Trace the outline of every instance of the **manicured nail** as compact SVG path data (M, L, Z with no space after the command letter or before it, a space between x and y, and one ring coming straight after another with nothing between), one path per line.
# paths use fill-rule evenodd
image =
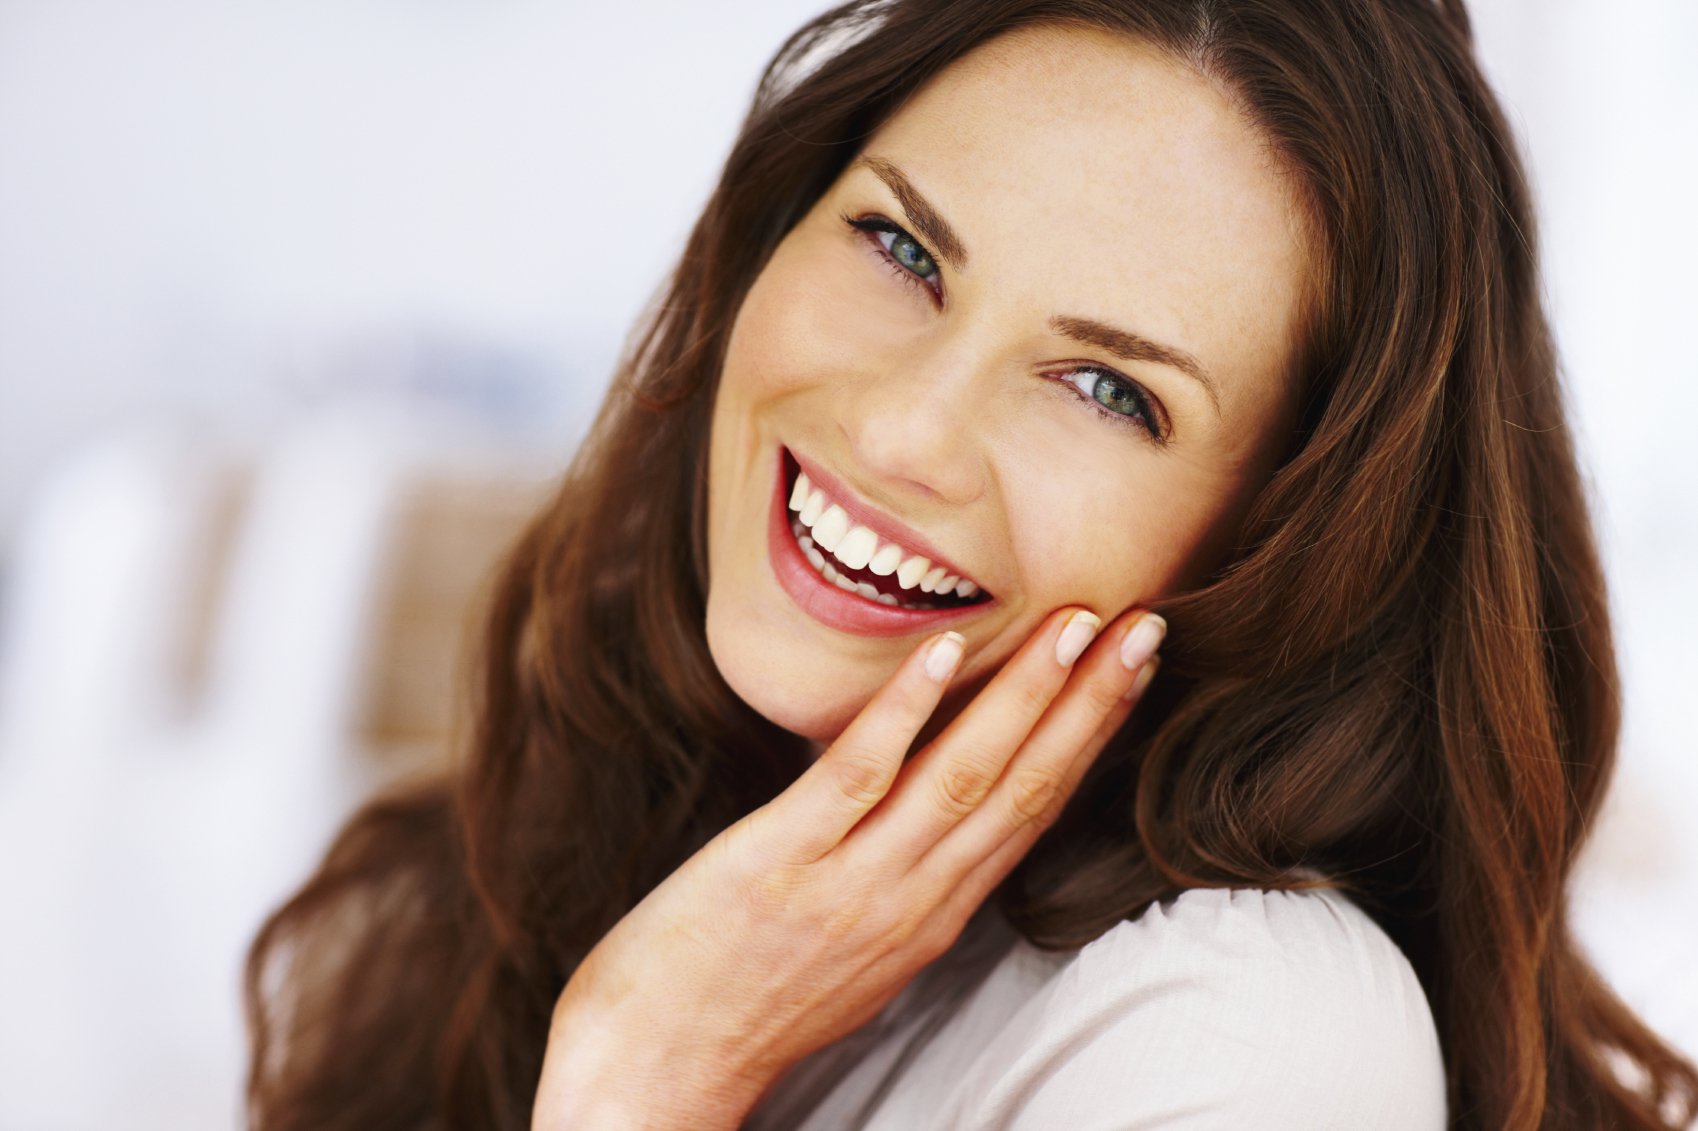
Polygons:
M955 672L962 658L964 650L964 638L959 633L950 631L937 639L930 648L925 659L925 669L929 677L939 683L946 683Z
M1135 677L1124 698L1128 700L1134 700L1140 697L1155 675L1161 663L1161 656L1152 656Z
M1136 623L1123 640L1120 653L1123 666L1128 670L1137 671L1154 654L1164 638L1167 627L1165 620L1157 614L1147 613Z
M1058 663L1065 667L1073 664L1095 636L1101 625L1100 619L1090 612L1081 610L1071 616L1057 642L1056 653Z

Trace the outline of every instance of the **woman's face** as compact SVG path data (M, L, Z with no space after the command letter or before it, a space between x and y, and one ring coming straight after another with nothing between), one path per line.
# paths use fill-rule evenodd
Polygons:
M990 42L940 74L905 105L783 241L753 285L734 323L713 416L710 460L708 645L734 692L775 724L823 743L837 735L920 641L949 627L967 638L966 661L935 722L952 716L1054 608L1079 604L1108 620L1195 582L1213 566L1280 453L1294 413L1294 355L1307 250L1292 187L1263 142L1214 85L1180 63L1128 37L1055 28L1023 30ZM834 572L887 595L883 602L829 582L791 531L797 469L821 492L822 514L802 512ZM941 570L978 586L968 599L925 592ZM952 607L925 613L902 608L923 601Z

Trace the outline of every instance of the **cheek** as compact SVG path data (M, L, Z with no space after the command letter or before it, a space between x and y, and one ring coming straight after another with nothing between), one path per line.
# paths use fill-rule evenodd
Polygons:
M1059 482L1022 494L1014 521L1014 541L1029 593L1047 608L1076 601L1109 618L1130 607L1166 596L1191 583L1200 558L1208 554L1212 532L1227 517L1232 495L1215 484L1197 481L1159 453L1141 453L1126 460L1117 477L1094 476L1083 482Z
M782 246L751 288L736 319L727 352L726 377L740 391L750 395L778 394L809 384L822 362L832 356L833 335L840 332L825 312L830 309L830 296Z
M753 395L779 395L820 384L824 380L851 375L900 353L918 325L923 324L923 303L900 293L900 284L877 276L863 251L847 240L837 241L806 228L783 242L752 286L735 321L727 352L727 379Z

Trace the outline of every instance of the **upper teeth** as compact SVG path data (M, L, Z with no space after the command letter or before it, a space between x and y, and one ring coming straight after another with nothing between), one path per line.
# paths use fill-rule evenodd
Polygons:
M852 523L842 507L830 501L820 489L813 487L805 473L799 473L789 500L789 510L798 513L799 522L811 529L811 542L849 568L870 568L875 575L888 576L894 573L902 589L920 588L923 592L971 597L980 587L970 580L947 572L943 566L934 567L928 558L910 553L896 543L882 540L868 527Z

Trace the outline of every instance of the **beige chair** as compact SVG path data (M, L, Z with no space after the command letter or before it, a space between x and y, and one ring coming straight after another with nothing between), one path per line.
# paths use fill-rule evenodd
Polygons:
M550 485L510 474L420 470L405 486L394 513L371 622L373 648L368 652L354 734L358 748L393 769L429 767L444 756L474 673L464 670L482 628L482 617L495 566L531 516L544 504Z

